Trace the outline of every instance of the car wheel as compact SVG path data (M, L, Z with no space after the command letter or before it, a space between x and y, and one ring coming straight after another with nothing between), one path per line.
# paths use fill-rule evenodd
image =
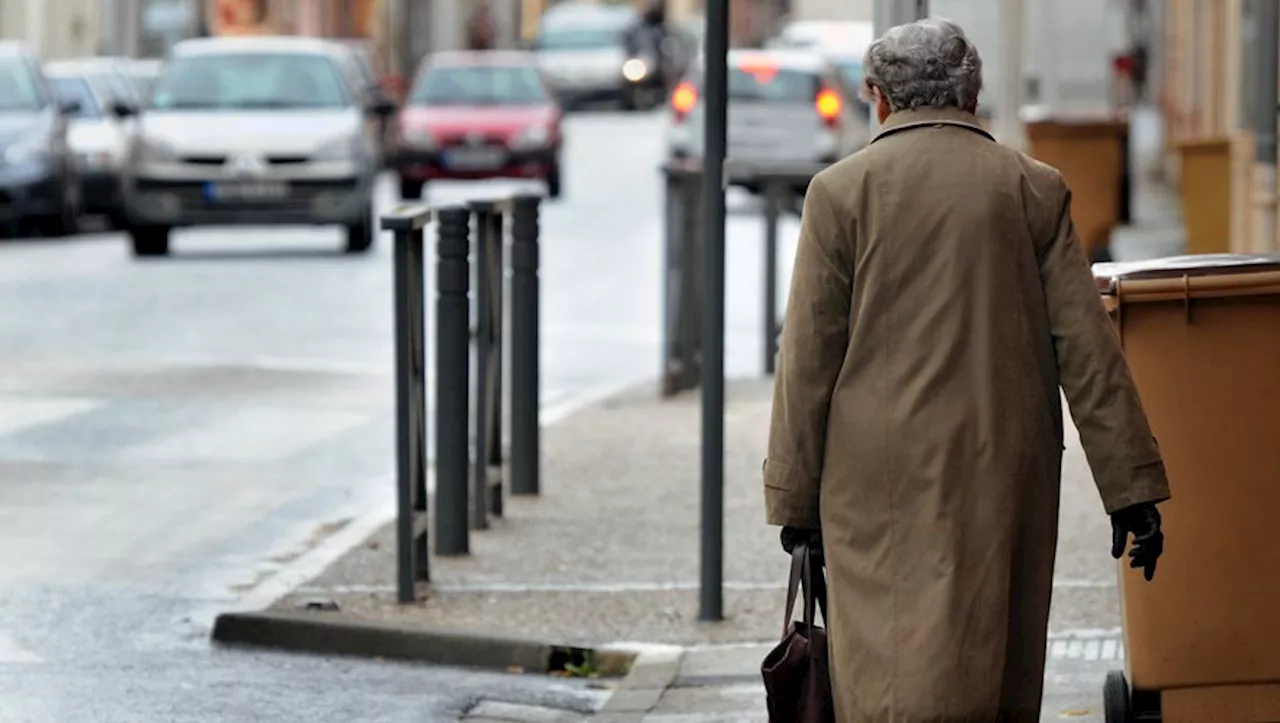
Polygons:
M136 257L155 257L168 255L169 251L170 229L166 227L150 226L141 226L129 228L133 252Z
M552 199L557 199L561 198L562 192L562 182L560 166L558 162L550 171L546 179L548 197Z
M399 195L402 200L416 200L422 198L425 183L421 180L409 179L401 177L399 180Z
M371 209L364 216L360 223L346 226L346 240L345 251L349 254L362 253L366 252L372 247L375 233Z

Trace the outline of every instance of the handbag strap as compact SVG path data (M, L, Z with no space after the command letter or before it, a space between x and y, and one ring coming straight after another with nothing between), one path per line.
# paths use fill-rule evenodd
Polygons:
M814 575L815 566L808 544L798 544L793 549L786 604L784 611L783 638L788 634L792 619L792 614L798 593L803 593L803 621L810 626L816 623L816 614L820 609L824 622L828 620L826 583L824 573L820 570Z

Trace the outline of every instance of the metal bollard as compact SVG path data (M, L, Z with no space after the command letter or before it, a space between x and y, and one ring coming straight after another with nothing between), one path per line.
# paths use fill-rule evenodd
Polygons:
M437 235L436 460L436 550L441 556L469 555L468 500L469 447L468 443L469 393L469 264L468 260L470 211L462 207L448 207L437 210Z
M539 353L539 213L540 197L523 195L512 198L512 236L511 259L512 264L511 395L511 495L538 495L540 490Z
M763 261L764 273L763 333L764 337L764 373L771 376L775 374L779 326L777 316L777 267L778 225L784 189L779 181L766 182L764 204L764 257Z
M700 169L688 164L674 164L666 166L665 259L664 318L661 369L661 395L667 397L697 387L700 381L701 331L701 204Z
M431 211L423 206L382 217L382 229L392 231L394 235L395 362L397 424L397 596L400 603L415 602L415 582L430 580L428 540L426 474L427 464L427 427L425 365L425 309L424 228L431 218Z
M474 216L476 235L474 248L478 287L476 291L477 313L475 344L476 394L472 434L474 446L470 508L472 529L487 529L489 514L501 515L501 450L494 450L494 423L500 424L501 390L499 385L502 367L500 339L503 319L501 292L503 283L502 246L502 219L500 204L490 201L477 201L469 204ZM499 465L496 469L492 463L496 455Z

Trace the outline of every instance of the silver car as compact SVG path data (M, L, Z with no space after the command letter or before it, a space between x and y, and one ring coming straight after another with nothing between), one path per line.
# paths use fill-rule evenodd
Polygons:
M633 100L632 85L625 67L630 58L626 47L626 32L638 21L638 15L628 7L590 5L582 6L570 3L550 9L542 18L535 42L535 51L539 66L563 105L568 106L594 101L610 101L630 106Z
M367 252L374 240L373 187L380 165L376 132L379 119L395 112L395 105L383 100L367 101L361 92L361 81L348 52L340 45L314 38L249 37L186 40L176 44L132 135L124 179L125 209L135 255L148 256L167 254L171 229L190 226L331 224L345 227L347 252Z
M727 158L741 164L830 164L862 148L869 139L869 119L866 105L859 102L835 68L819 54L805 51L731 50L729 56ZM671 93L668 132L669 155L675 158L702 158L704 114L702 67L694 69ZM749 179L739 184L753 191L758 190Z

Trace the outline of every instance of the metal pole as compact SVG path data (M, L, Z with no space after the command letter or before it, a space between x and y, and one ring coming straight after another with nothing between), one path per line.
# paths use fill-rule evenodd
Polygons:
M729 0L706 0L705 112L702 192L704 260L703 316L702 415L701 565L700 620L715 621L723 619L723 577L724 339L725 275L725 209L724 164L727 142L727 69Z
M468 499L469 335L469 264L468 259L470 211L461 207L446 207L437 211L437 281L436 468L437 494L436 547L438 554L448 556L469 554Z
M506 309L505 219L503 213L497 212L490 215L490 235L492 243L490 261L491 267L492 321L492 352L491 417L489 421L488 436L489 466L497 472L490 491L490 513L500 518L504 515L503 480L505 476L503 446L504 442L503 425L505 394L504 376L506 353L505 337L507 316Z
M512 236L511 259L512 266L511 395L511 495L538 495L540 490L540 464L539 379L540 375L539 284L539 212L540 198L536 196L518 196L512 199Z
M1260 251L1271 251L1277 248L1276 216L1277 212L1277 113L1280 102L1277 97L1277 67L1280 63L1280 4L1273 0L1258 3L1256 7L1258 32L1257 47L1259 73L1256 93L1254 126L1256 155L1256 197L1258 201L1258 239L1255 248Z
M764 223L764 292L763 315L764 350L764 370L766 375L772 376L775 372L778 336L777 301L777 263L778 223L780 211L781 182L767 182L765 192Z
M394 232L395 370L397 422L397 598L403 605L415 601L415 582L430 580L428 540L426 526L426 441L427 427L425 380L425 273L423 261L423 228L430 218L430 210L419 209L382 218L383 228Z
M472 529L488 529L489 479L489 435L488 422L490 417L491 387L490 365L491 360L492 323L490 261L490 217L494 211L493 202L472 202L469 207L474 215L474 259L477 284L475 298L476 310L475 357L476 380L475 385L475 414L472 420L473 452L470 508Z

